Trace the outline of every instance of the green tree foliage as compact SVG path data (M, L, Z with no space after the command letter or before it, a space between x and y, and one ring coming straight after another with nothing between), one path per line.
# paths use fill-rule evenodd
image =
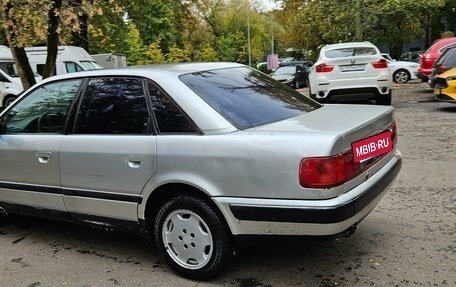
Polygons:
M166 56L168 62L172 63L187 62L191 61L191 47L187 42L182 49L174 45L170 47L169 52Z
M209 62L216 61L218 60L218 56L216 52L212 46L208 43L207 43L203 45L202 46L195 57L193 58L197 61L204 62Z
M126 39L129 44L128 49L126 53L128 65L140 65L145 64L145 59L144 55L145 49L143 41L137 28L135 23L131 22L130 21L129 25L129 30L126 36Z
M160 47L161 38L158 38L148 46L144 54L146 58L146 62L149 63L162 63L166 62L165 56L164 56Z
M170 46L182 44L182 35L181 31L182 21L181 19L183 6L182 1L176 0L120 0L120 2L128 14L128 18L136 25L143 42L147 45L153 42L159 37L161 40L162 51L167 52Z
M361 11L355 11L354 0L347 1L343 0L285 0L282 12L277 16L283 27L288 27L289 36L281 37L281 40L289 45L299 49L316 51L321 45L354 40L355 28L354 20L356 13L360 13L363 27L363 40L368 40L376 44L389 46L392 52L396 57L401 52L403 44L425 36L430 32L425 29L428 25L431 18L435 16L437 11L447 3L455 0L361 0Z
M111 5L104 5L100 7L101 13L96 14L90 19L89 26L89 45L91 54L106 53L114 53L123 54L128 50L129 44L127 41L126 36L129 31L128 23L124 20L125 13L124 9L116 4L114 3Z

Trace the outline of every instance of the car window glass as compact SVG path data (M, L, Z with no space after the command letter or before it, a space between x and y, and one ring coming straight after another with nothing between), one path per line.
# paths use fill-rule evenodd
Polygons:
M354 47L350 48L344 48L328 50L324 53L327 58L340 58L357 56L376 55L377 53L376 49L372 47Z
M75 132L82 134L146 134L148 131L149 115L142 83L142 80L138 79L112 78L98 78L89 80L89 81L80 106L77 118L77 124Z
M447 66L447 68L452 68L456 66L456 48L454 48L447 50L442 56L442 58L444 54L446 55L445 59L444 59L441 61L443 65Z
M279 67L274 73L274 75L275 75L292 74L296 72L296 67L294 66L281 66L283 67Z
M287 87L268 76L255 70L244 67L239 68L221 69L183 75L179 78L199 96L237 128L241 130L294 117L317 109L322 106L312 100L289 87Z
M158 86L151 82L149 82L148 85L150 95L152 103L152 109L153 109L157 124L160 133L194 133L198 131L193 124L188 118L178 107Z
M19 77L19 76L17 72L16 66L14 62L0 62L0 69L2 70L8 75L12 77Z
M73 62L65 62L65 66L66 66L67 73L71 73L81 71L83 70L79 65Z
M46 84L36 89L24 98L4 115L2 119L2 127L7 134L26 133L63 133L64 126L67 115L78 90L81 80L70 80L66 81Z

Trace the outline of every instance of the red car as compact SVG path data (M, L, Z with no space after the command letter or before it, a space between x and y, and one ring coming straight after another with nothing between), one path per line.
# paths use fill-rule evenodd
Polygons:
M424 81L428 81L429 76L431 73L433 64L445 50L449 48L456 47L456 37L450 37L452 38L447 38L436 40L433 44L422 56L420 62L420 66L416 74L418 78L422 79Z

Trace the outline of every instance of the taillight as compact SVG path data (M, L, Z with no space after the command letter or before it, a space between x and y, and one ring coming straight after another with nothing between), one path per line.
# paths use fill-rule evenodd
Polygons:
M329 188L341 184L345 181L344 164L344 160L342 155L337 155L330 157L325 157L307 158L302 160L300 164L299 171L299 179L301 187L320 188Z
M379 61L375 62L372 63L373 67L377 69L388 68L388 63L386 59L380 59Z
M324 63L317 65L315 68L317 73L328 73L333 71L334 67L334 65L329 65L325 63Z
M356 177L372 166L387 154L383 154L364 162L355 162L352 150L350 150L344 153L327 157L322 157L306 158L301 161L299 168L299 182L302 187L307 188L331 188L342 184ZM391 126L385 131L390 130L392 134L393 148L397 143L397 127L394 121Z
M397 130L397 126L394 120L393 122L389 129L391 130L392 134L393 147L396 146L397 142L397 137L398 135Z

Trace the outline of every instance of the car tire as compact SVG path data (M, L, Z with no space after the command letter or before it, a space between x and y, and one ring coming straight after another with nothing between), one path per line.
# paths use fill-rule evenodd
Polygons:
M379 105L391 105L392 101L392 95L391 91L386 95L381 95L377 96L376 100L376 104Z
M410 75L408 71L404 69L400 69L396 71L395 71L393 75L393 81L400 84L404 84L408 82L410 79Z
M5 108L9 106L14 100L16 100L17 97L13 95L8 95L10 96L6 96L3 101L3 107L5 107Z
M232 256L234 251L232 236L221 215L217 210L204 200L197 197L186 195L181 195L168 200L160 209L156 217L154 229L156 243L160 252L170 266L180 274L188 278L196 280L207 280L216 276L224 267Z

